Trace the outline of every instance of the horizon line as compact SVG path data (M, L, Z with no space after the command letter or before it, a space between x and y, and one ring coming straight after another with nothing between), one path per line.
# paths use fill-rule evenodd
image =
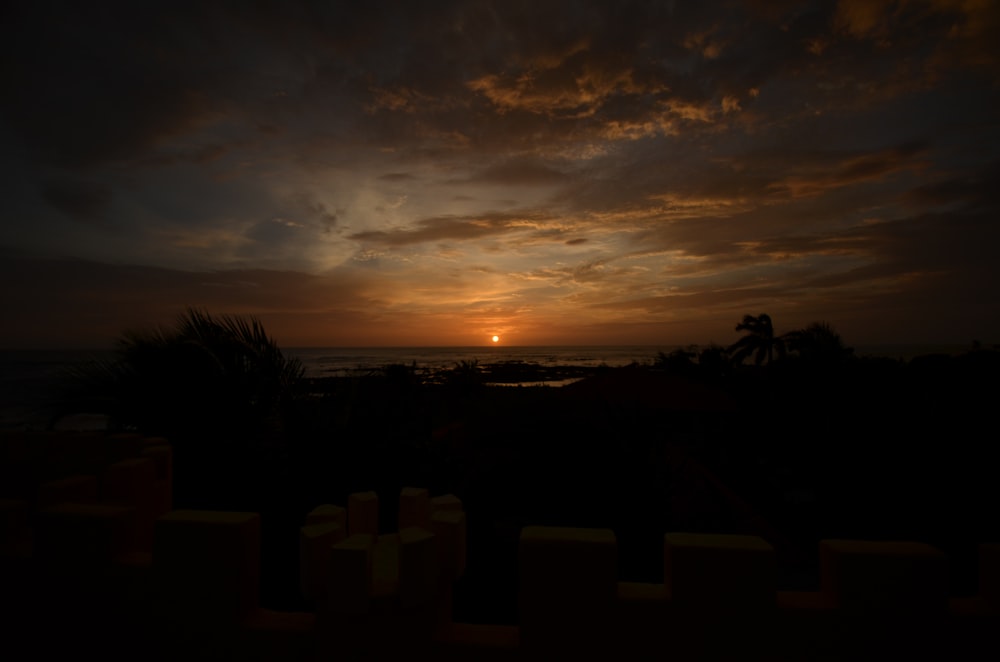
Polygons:
M601 343L527 344L521 345L499 343L495 344L461 345L450 344L432 345L279 345L280 350L328 350L332 349L357 350L373 350L482 349L588 348L658 348L667 347L674 348L719 346L724 348L730 345L712 342L702 343ZM879 348L913 348L917 347L932 348L974 349L1000 349L1000 344L983 342L977 345L970 342L950 342L891 342L857 343L850 345L853 350ZM93 347L54 346L44 347L0 347L0 352L44 352L48 351L101 352L117 351L115 346Z

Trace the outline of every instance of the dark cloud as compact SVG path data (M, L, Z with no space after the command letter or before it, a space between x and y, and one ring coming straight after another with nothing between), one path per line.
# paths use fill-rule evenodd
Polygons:
M994 248L1000 240L1000 224L989 214L944 214L913 217L855 227L829 236L785 237L761 240L744 254L744 266L767 266L778 256L799 266L778 271L748 270L758 282L738 282L719 288L716 283L682 279L676 281L674 294L649 297L624 296L590 305L617 310L667 311L672 310L705 310L733 303L762 302L775 309L801 316L788 303L794 300L818 313L839 311L855 316L864 311L870 324L883 310L920 305L926 310L951 310L956 324L985 323L981 312L995 305L1000 287L1000 273L994 267ZM698 273L719 273L720 263L699 266ZM947 337L947 325L932 323L936 337ZM583 265L583 273L592 274L594 265ZM720 259L728 261L733 253L723 252ZM672 271L673 276L684 276L684 269ZM839 259L824 262L828 255Z
M224 155L230 150L229 146L216 144L203 146L195 150L192 155L192 160L196 163L202 164L217 160Z
M97 7L71 2L21 3L5 23L3 57L8 64L3 116L22 135L25 155L52 163L72 166L133 157L162 140L197 123L219 107L213 91L219 53L207 37L205 21L213 21L210 12L185 16L183 11L158 13L136 5L113 4Z
M964 273L969 275L968 286L981 291L984 297L994 297L1000 290L1000 271L995 269L995 248L1000 242L1000 226L993 212L966 213L955 212L918 215L852 229L848 234L864 243L865 249L878 257L878 261L885 270L893 270L898 274L926 271Z
M92 222L100 220L110 205L113 197L112 192L106 187L98 183L72 179L57 179L43 182L40 193L42 198L55 209L72 218L83 221Z
M329 209L325 203L319 202L306 197L299 200L299 204L303 206L309 219L317 219L324 233L330 234L338 224L340 218L345 215L346 210L342 208L338 208L334 210Z
M557 184L567 181L567 176L558 170L534 160L521 158L510 160L487 167L474 174L462 183L472 183L489 184L503 186L533 186Z
M869 181L877 181L888 175L907 169L918 168L926 164L926 146L914 143L904 145L874 152L839 156L835 163L822 168L820 172L808 172L798 175L791 175L769 186L775 191L795 197L821 194L831 189L858 184ZM803 162L799 160L799 167L804 166Z
M0 29L6 96L0 111L0 164L8 175L0 184L6 212L0 242L21 251L146 265L119 270L88 261L17 267L56 291L55 275L76 285L65 309L93 321L85 301L109 316L115 307L157 315L184 299L228 308L275 310L304 324L319 314L298 292L329 302L324 319L366 325L367 314L420 324L468 325L441 302L524 301L516 313L535 329L557 328L556 314L615 336L603 314L634 331L686 315L689 321L739 317L745 307L794 315L825 308L874 329L879 311L893 309L897 326L914 319L924 291L929 305L998 330L993 263L998 188L1000 5L986 2L833 0L746 2L457 0L436 2L80 3L8 3ZM3 294L30 314L56 320L9 287ZM330 269L346 284L336 287L328 277L303 273ZM277 302L285 285L298 310ZM397 297L399 281L414 285Z
M108 348L123 330L168 324L188 306L200 307L221 314L257 314L267 323L267 329L279 339L298 345L318 342L323 333L336 330L326 326L333 319L360 326L370 318L371 302L364 294L365 284L350 273L311 274L289 271L245 269L208 272L174 270L135 265L115 265L82 260L0 256L0 310L17 312L19 323L0 327L0 347L63 347ZM314 327L294 326L306 318ZM330 301L337 301L338 311L330 311Z
M428 218L419 220L414 228L403 228L385 231L369 231L352 234L349 238L357 241L388 246L403 246L422 243L456 240L471 240L501 234L522 227L523 221L530 220L534 223L545 219L533 218L517 215L495 213L471 218L451 217Z
M456 131L476 144L576 137L665 125L667 116L722 118L724 109L752 105L752 93L779 75L802 72L828 81L831 69L859 79L883 80L885 71L865 63L846 71L844 63L865 62L854 53L818 52L818 39L852 50L891 29L895 49L906 48L927 59L933 55L914 41L917 35L943 44L954 29L980 35L995 19L996 12L980 9L849 11L827 2L765 9L753 3L728 8L724 18L712 7L662 2L505 4L447 2L416 8L403 3L321 4L301 2L234 8L218 5L173 6L159 13L113 4L99 9L58 1L44 7L22 4L5 25L5 60L12 62L5 116L17 129L31 155L68 165L130 158L182 134L233 116L273 130L289 121L288 110L322 115L321 109L336 104L341 112L373 107L385 111L371 139L412 136L415 112L426 131ZM200 159L214 154L220 146L208 146L195 153ZM896 56L896 50L882 49L875 52L881 61ZM483 131L483 112L495 115L488 131ZM556 124L529 116L539 114L561 118Z
M241 258L253 260L256 264L266 264L286 260L290 252L297 253L300 249L304 226L300 223L282 218L276 218L258 222L253 225L244 233L244 237L250 241L240 249L238 254Z
M994 162L981 169L977 169L963 176L949 178L921 185L908 192L904 198L907 203L917 208L934 207L957 204L967 208L996 207L998 203L997 192L1000 188L1000 162Z

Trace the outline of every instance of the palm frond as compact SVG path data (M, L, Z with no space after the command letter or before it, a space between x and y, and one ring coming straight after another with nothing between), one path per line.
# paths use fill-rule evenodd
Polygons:
M173 327L124 331L118 339L115 359L92 364L76 380L77 384L95 394L106 394L130 425L140 426L150 432L164 434L171 430L209 426L230 427L237 424L253 427L255 421L274 416L289 387L302 377L304 370L300 361L286 357L258 319L224 315L215 317L203 310L188 308L177 320Z
M763 313L757 316L745 315L742 320L736 327L736 331L745 331L746 333L742 338L729 347L734 364L740 364L748 357L752 355L757 366L763 363L765 359L770 362L775 351L780 356L784 356L784 346L780 339L774 338L773 324L769 315Z

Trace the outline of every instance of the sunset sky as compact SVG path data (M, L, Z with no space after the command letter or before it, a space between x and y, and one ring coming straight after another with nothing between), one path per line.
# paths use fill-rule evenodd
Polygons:
M485 345L495 333L507 345L732 343L743 314L769 313L779 334L818 319L831 322L849 344L1000 341L1000 3L989 0L924 0L588 2L471 0L450 2L11 2L0 8L3 90L1 110L0 348L109 347L122 329L171 323L188 305L219 314L255 314L283 346Z

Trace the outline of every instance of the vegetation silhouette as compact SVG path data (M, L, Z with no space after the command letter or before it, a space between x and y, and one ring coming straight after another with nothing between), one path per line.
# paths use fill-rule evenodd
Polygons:
M471 360L463 360L455 364L454 368L447 372L445 376L445 383L454 391L461 394L466 394L479 392L486 383L482 369L477 358Z
M286 363L258 324L211 324L199 313L176 329L126 335L118 361L104 369L113 376L117 424L171 437L177 451L178 490L187 486L194 507L266 511L263 520L277 541L265 557L293 561L266 563L266 568L295 567L296 531L305 512L320 503L340 503L353 491L395 492L407 485L426 485L435 494L452 493L462 499L469 516L470 569L456 595L456 612L499 623L515 617L514 585L517 531L529 524L612 527L621 542L622 576L631 581L662 581L662 533L673 530L762 534L775 545L782 563L813 577L815 544L822 536L931 541L959 558L977 542L1000 538L997 521L985 505L1000 502L1000 488L985 457L982 431L994 425L1000 352L980 349L961 356L934 356L908 361L855 355L829 322L819 322L776 336L770 315L746 315L736 329L745 335L732 345L688 346L631 366L567 373L564 367L466 361L433 375L413 365L389 365L365 375L301 378L301 366ZM294 576L266 580L263 601L275 607L294 608ZM563 388L510 388L493 384L536 381L553 375L583 378ZM976 577L958 568L957 586L972 586ZM276 437L283 455L265 450ZM386 526L392 527L392 508L385 508ZM257 359L272 365L251 369Z
M77 383L104 404L113 429L138 431L167 437L175 447L178 481L178 499L211 500L253 490L253 477L284 453L283 408L304 371L298 359L286 358L256 317L216 316L190 307L171 328L125 331L118 340L115 358L87 365L75 375Z
M654 366L671 373L685 375L692 375L696 373L698 368L693 359L697 356L696 352L696 348L689 347L675 349L668 353L660 352L658 354Z
M277 344L267 333L258 319L227 316L213 317L206 312L188 308L172 329L136 330L124 332L118 342L116 359L95 363L84 376L113 397L116 404L114 415L119 426L140 428L147 433L184 436L194 428L213 430L256 427L263 423L274 423L283 399L304 372L298 359L285 358Z
M839 335L829 323L820 321L811 323L803 329L792 331L783 335L781 339L789 351L796 352L801 360L824 365L836 364L853 356L853 348L847 347Z
M759 365L765 361L770 365L776 352L783 357L785 353L785 345L783 339L775 336L771 317L765 313L755 316L749 314L744 316L742 321L735 327L735 331L744 331L748 332L740 339L728 348L732 361L737 364L742 363L749 356L754 356L754 364Z

